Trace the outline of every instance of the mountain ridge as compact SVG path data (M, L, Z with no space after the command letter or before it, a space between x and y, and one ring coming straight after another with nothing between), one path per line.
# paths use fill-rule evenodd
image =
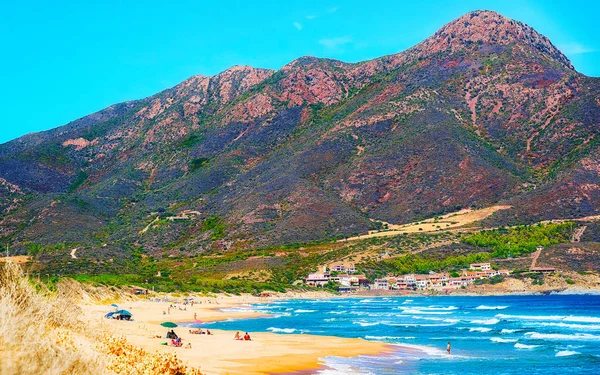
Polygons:
M479 207L504 202L517 207L487 219L490 225L532 222L558 216L588 216L599 212L598 124L600 117L600 80L578 74L566 57L546 38L528 26L490 11L473 11L450 22L428 39L402 52L355 64L312 57L298 58L276 71L237 65L211 77L195 75L177 85L146 98L114 105L55 129L31 135L0 145L0 237L24 253L34 244L72 243L103 265L107 258L127 257L132 246L151 254L252 248L351 236L374 228L371 218L396 223L408 222L465 207ZM166 220L185 211L196 212L188 221Z

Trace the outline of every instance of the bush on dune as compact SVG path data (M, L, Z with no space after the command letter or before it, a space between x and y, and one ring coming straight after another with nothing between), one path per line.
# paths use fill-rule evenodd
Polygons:
M123 338L118 339L105 334L100 322L95 323L84 320L81 308L76 303L85 293L73 280L57 284L55 292L50 290L42 284L29 280L18 265L8 262L0 267L0 374L6 375L29 374L64 375L69 374L132 374L201 375L197 369L188 369L175 355L158 353L150 354L130 344Z

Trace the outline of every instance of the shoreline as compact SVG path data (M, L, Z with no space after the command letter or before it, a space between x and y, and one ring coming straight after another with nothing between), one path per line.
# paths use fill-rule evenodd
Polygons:
M414 351L418 356L428 354L411 347L401 347L380 341L309 334L281 334L274 332L250 332L253 341L233 341L234 330L211 329L212 335L189 334L192 325L210 329L202 324L230 320L240 320L273 316L266 313L252 310L252 305L270 303L283 300L360 298L421 297L482 297L548 295L600 295L600 290L573 287L560 291L540 292L536 291L503 293L460 293L432 295L387 293L342 295L324 292L274 294L270 297L216 295L211 297L195 296L195 306L187 305L185 311L178 308L172 308L169 315L168 308L173 302L165 302L170 296L154 299L120 302L118 307L129 310L133 314L134 322L103 319L104 315L113 308L105 304L82 304L86 318L92 321L101 321L106 333L115 337L124 337L132 344L149 352L174 353L188 365L200 369L204 375L226 374L233 375L265 375L269 374L296 375L314 374L318 369L327 370L325 359L329 357L384 356L400 350ZM159 325L166 320L180 325L174 331L182 338L184 346L190 343L191 349L160 344L171 341L164 338L168 329Z
M195 312L199 321L206 323L234 319L242 319L270 316L260 312L238 311L234 309L245 309L250 304L263 303L280 299L323 298L312 294L285 298L272 298L267 301L263 298L247 296L233 297L198 297L202 304L187 305L185 311L171 308L171 314L163 314L170 304L169 302L158 302L147 300L124 302L119 303L119 308L129 310L133 315L134 321L106 320L103 315L115 308L101 304L83 304L85 318L91 321L101 321L106 333L115 337L124 337L132 344L149 352L174 353L190 366L199 368L204 375L228 374L233 375L258 375L299 373L320 368L323 364L323 357L353 357L361 355L384 355L395 350L395 347L386 343L366 340L359 338L348 338L302 334L280 334L269 332L250 332L253 341L237 341L232 338L236 331L211 329L212 335L190 334L188 324L196 323L192 317ZM181 325L173 330L182 338L184 347L176 347L160 344L171 341L164 338L168 329L159 325L165 321L171 321ZM184 348L190 342L191 349Z

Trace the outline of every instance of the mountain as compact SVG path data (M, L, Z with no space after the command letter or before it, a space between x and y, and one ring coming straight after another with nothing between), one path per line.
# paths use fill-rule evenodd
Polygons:
M373 229L375 219L400 224L467 207L483 207L500 202L514 206L487 219L486 225L507 225L556 218L580 217L600 214L600 79L581 75L549 40L528 26L490 11L473 11L445 25L430 38L404 52L354 64L312 57L298 58L277 71L237 65L213 77L195 76L172 88L144 99L118 104L55 129L22 137L0 146L0 239L20 252L34 252L41 246L57 249L53 256L69 257L66 247L78 247L78 256L102 264L131 256L133 250L152 255L185 254L236 249L249 249L350 236Z

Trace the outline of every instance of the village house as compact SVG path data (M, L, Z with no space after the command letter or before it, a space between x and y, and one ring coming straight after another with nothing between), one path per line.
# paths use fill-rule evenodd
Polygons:
M429 282L429 277L427 276L422 275L419 275L415 276L415 283L417 288L420 289L427 289Z
M350 277L350 282L353 287L364 288L368 288L369 286L369 282L365 275L354 275Z
M371 286L372 289L381 290L389 290L389 284L387 279L383 278L381 279L375 279L375 282Z
M496 270L492 269L488 262L480 264L471 264L468 270L464 268L460 277L452 277L447 273L439 273L431 272L427 275L417 275L411 274L400 276L391 276L375 279L371 285L365 275L357 275L346 273L340 273L333 277L323 266L322 271L318 272L310 273L305 280L307 285L317 287L322 287L330 281L337 283L339 286L339 291L343 293L369 288L373 290L411 290L418 289L423 290L427 289L442 290L455 289L465 287L472 284L477 280L488 279L499 275L504 276L509 276L511 271L505 270ZM353 269L353 264L349 268L347 264L335 264L334 269Z
M337 278L339 283L343 286L351 286L350 277L350 275L346 274L338 274Z
M412 287L409 288L404 278L398 278L396 284L396 289L399 290L406 290L412 288Z
M414 274L408 274L410 275L405 275L404 280L406 284L407 288L416 288L416 278Z
M305 281L307 285L315 287L322 287L327 284L330 279L330 274L328 273L310 273L306 279Z
M446 286L446 284L448 280L448 275L446 274L435 274L435 273L429 275L429 279L431 287L436 288L440 288L444 286Z
M486 271L491 270L491 264L489 263L476 263L474 264L470 264L470 265L469 269L473 271Z
M332 263L329 267L331 271L352 273L356 272L355 265L351 263L335 262L337 263Z
M449 281L449 285L454 288L459 288L463 286L467 286L466 278L464 281L462 278L458 277L456 278L451 278Z

